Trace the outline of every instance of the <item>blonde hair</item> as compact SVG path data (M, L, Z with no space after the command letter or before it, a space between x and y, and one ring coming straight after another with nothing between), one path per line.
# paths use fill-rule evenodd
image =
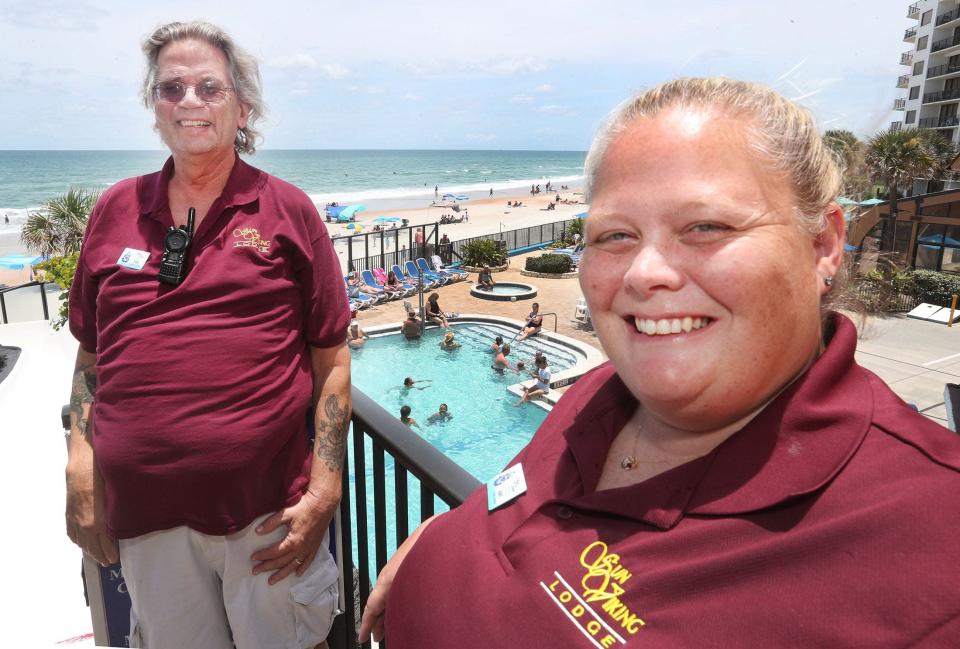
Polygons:
M266 107L262 94L262 83L258 65L255 58L237 45L222 28L204 21L195 21L190 23L172 22L159 26L143 43L142 48L147 60L147 68L141 91L142 98L145 106L152 109L155 103L153 88L156 81L157 63L161 49L170 43L183 40L196 40L205 42L221 50L227 61L233 87L239 102L247 106L249 111L246 126L237 129L234 145L238 153L253 154L262 135L255 127L256 121L265 114Z
M671 108L691 108L712 110L722 116L738 120L743 126L748 144L752 150L763 162L788 180L796 202L798 219L803 227L814 237L826 228L825 212L828 205L841 192L842 176L834 157L821 138L814 119L809 111L791 102L778 93L762 85L720 77L705 78L683 78L669 81L629 99L614 110L601 127L593 142L585 162L585 193L588 204L597 186L598 175L607 149L612 141L639 119L651 119Z

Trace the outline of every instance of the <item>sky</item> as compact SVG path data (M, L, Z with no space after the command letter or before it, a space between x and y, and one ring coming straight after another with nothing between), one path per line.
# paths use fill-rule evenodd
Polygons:
M894 99L906 94L895 86L897 77L910 71L899 64L900 54L913 46L901 40L905 29L917 23L906 18L908 2L899 0L689 0L683 3L646 0L554 0L542 2L492 0L464 2L275 0L271 2L176 0L152 3L112 0L0 0L0 149L161 149L161 144L138 94L144 68L140 43L157 25L174 20L208 20L221 26L260 61L268 112L260 124L267 149L494 149L585 150L608 112L630 95L673 77L723 75L767 84L811 109L822 128L846 128L865 138L903 116L892 111Z

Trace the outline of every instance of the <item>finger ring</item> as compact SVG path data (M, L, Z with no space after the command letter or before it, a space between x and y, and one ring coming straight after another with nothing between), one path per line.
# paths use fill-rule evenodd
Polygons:
M295 561L297 565L302 565L304 562L304 560L300 558L299 558L295 560Z

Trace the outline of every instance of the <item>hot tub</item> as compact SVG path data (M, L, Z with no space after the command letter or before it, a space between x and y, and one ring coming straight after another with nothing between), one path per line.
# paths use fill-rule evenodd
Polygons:
M482 289L475 285L471 287L471 294L481 299L499 301L511 301L531 299L537 296L537 290L535 286L518 282L497 282L491 290Z

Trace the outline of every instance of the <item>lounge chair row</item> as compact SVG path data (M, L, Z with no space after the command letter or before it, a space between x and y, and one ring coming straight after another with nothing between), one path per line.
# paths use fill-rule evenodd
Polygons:
M373 293L352 290L350 282L353 274L344 277L346 287L352 310L363 309L385 301L404 298L418 292L419 276L423 275L423 290L431 290L446 284L466 279L468 275L465 271L454 268L443 268L441 260L438 256L433 256L434 267L432 269L424 258L418 258L415 262L411 260L406 261L403 268L397 263L390 268L400 283L398 287L392 290L386 286L387 273L383 268L367 269L359 272L359 277L362 282L377 291Z

